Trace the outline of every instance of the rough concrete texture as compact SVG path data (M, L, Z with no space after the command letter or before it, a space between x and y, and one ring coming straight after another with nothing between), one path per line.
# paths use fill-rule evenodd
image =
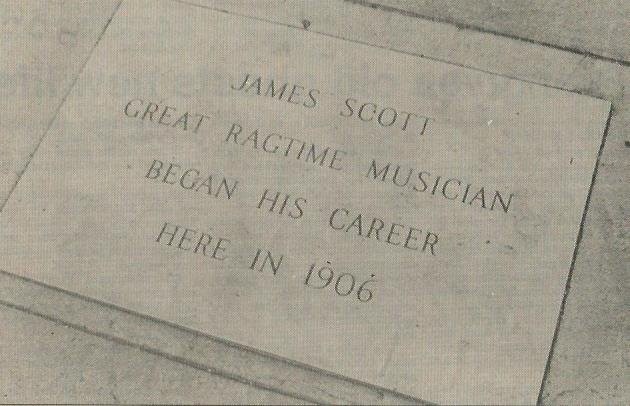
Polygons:
M387 9L394 8L422 17L452 23L462 27L467 27L529 40L621 61L630 62L630 42L624 39L630 38L630 2L623 0L485 0L470 1L452 0L346 0Z
M615 100L615 111L611 123L592 194L577 258L553 356L544 390L542 401L549 404L630 404L630 398L630 301L630 165L630 100L627 90L630 85L630 68L625 67L620 70L620 97Z
M299 404L299 400L217 376L147 352L89 334L16 310L4 307L0 313L0 325L2 329L2 341L0 347L0 357L3 371L0 375L0 403L121 403L126 404L171 403L189 404L193 403L288 404Z
M77 330L149 352L208 373L207 379L213 379L211 374L230 378L263 389L270 389L309 403L340 404L417 404L417 400L368 385L342 378L332 374L223 340L219 338L149 317L118 307L109 305L4 272L0 271L0 304L68 326ZM123 368L128 368L124 363L120 365L114 360L113 365ZM172 388L175 396L178 388ZM222 396L227 399L229 395Z
M118 3L118 0L88 1L26 1L4 0L0 2L0 96L0 109L2 116L0 131L0 209L47 128L62 100L76 77Z
M614 109L591 198L564 311L541 401L550 404L630 404L630 356L627 343L630 339L629 299L630 295L629 205L630 187L630 103L626 89L630 88L630 67L604 59L456 27L390 11L341 2L318 4L274 2L243 3L211 1L218 7L357 40L467 66L486 71L591 95L612 101ZM1 185L0 202L6 194L52 118L64 92L71 83L114 7L114 2L57 2L53 3L0 1L0 17L2 33L0 68L3 78L1 106L4 113L0 122ZM155 381L155 370L183 368L178 364L140 350L129 351L128 347L64 327L57 327L68 334L45 351L51 324L36 317L0 306L2 360L13 360L12 369L2 368L2 386L18 391L35 391L38 395L24 401L48 401L71 401L74 389L80 387L81 371L92 358L110 362L94 363L91 372L103 382L111 371L127 371L140 382ZM628 22L628 3L623 1L616 7L596 7L603 2L562 3L564 11L523 20L523 7L531 7L527 15L536 15L546 8L543 2L480 2L487 4L500 4L502 11L489 20L494 27L482 27L475 18L487 19L472 3L445 1L452 16L458 16L465 24L520 37L564 47L574 47L565 38L572 39L585 52L614 59L628 60L628 36L618 13ZM231 399L244 389L207 382L224 379L202 372L192 379L199 387L203 381L207 392L190 392L190 387L168 386L161 401L179 401L177 396L192 394L180 401L209 402L210 393L217 399ZM55 83L56 93L29 91L33 97L26 105L10 97L34 83ZM101 392L78 392L78 396L93 393L95 401L112 402L106 383ZM73 46L67 46L68 37L64 30L69 21L75 21L73 32L79 33ZM59 389L37 384L49 373L57 374ZM416 13L442 21L444 7ZM563 33L541 29L553 16ZM58 348L71 349L76 358L57 357ZM38 294L20 295L25 304L38 302ZM32 376L30 387L16 377ZM115 394L122 401L151 401L131 397L125 398ZM366 389L357 386L357 397ZM417 7L434 2L417 2ZM529 31L514 31L525 26Z

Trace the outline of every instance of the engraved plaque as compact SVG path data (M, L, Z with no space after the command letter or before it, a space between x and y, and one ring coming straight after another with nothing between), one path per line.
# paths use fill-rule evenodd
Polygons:
M14 273L316 367L430 401L456 403L535 403L545 366L610 106L606 101L254 19L173 2L133 1L122 4L0 217L0 269Z

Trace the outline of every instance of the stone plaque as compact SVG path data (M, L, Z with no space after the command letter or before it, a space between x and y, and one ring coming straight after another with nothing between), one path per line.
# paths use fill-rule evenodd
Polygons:
M132 1L123 3L90 59L36 155L0 216L0 269L297 361L430 401L454 403L535 403L546 363L610 106L601 100L303 30L175 2Z

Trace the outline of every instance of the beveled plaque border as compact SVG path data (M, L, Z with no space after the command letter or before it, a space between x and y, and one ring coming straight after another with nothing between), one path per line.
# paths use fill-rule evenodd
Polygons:
M503 36L460 28L447 24L373 8L351 2L320 3L296 2L282 7L261 2L256 5L237 3L223 0L213 1L212 6L204 5L200 1L164 0L177 2L187 6L200 7L331 37L459 66L491 74L607 100L613 103L606 125L582 216L562 302L538 397L540 404L548 376L576 261L583 236L587 214L607 136L610 131L620 131L628 117L615 117L615 107L625 100L617 92L623 84L622 74L612 86L608 81L622 67L604 58L594 58L590 72L598 75L575 77L574 72L588 55ZM429 404L423 400L349 378L232 342L20 276L0 270L0 305L23 311L90 334L167 358L193 368L313 403ZM43 139L80 75L72 82L43 135ZM83 69L119 8L121 0L83 64ZM547 59L557 61L541 71L541 65L530 62ZM439 41L421 35L429 30L439 37ZM392 26L402 28L397 33L407 32L407 37L387 30ZM587 87L586 80L595 76L601 81ZM354 25L348 27L345 15L352 15ZM485 53L473 56L474 66L470 63L472 54L479 50ZM522 64L523 58L531 63Z

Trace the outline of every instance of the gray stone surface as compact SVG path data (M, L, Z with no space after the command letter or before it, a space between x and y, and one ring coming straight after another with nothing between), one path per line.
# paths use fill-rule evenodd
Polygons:
M270 389L308 403L341 404L414 404L420 401L402 395L347 379L288 360L273 356L205 334L141 315L124 309L99 302L10 274L0 271L0 305L15 309L66 325L78 331L94 335L171 360L207 373L202 379L211 380L220 377L227 377L263 389ZM127 368L124 359L111 359L111 365L103 365L103 368ZM218 398L229 399L229 389L217 384ZM60 363L60 370L75 368L73 363L65 367ZM42 360L47 360L50 355L42 352ZM178 389L174 386L172 396L177 396Z
M387 9L398 9L422 17L456 24L461 27L468 27L539 42L621 61L630 62L630 24L630 2L623 0L486 0L467 1L457 0L346 0Z
M89 1L29 1L1 0L0 5L0 90L0 184L0 210L55 114L56 110L76 77L118 3L118 0Z
M302 403L299 400L208 373L129 346L82 332L72 328L4 306L0 312L0 325L2 329L0 344L0 358L2 365L0 376L0 403L117 403L130 404L163 403L189 403L291 404Z
M542 400L549 404L630 404L630 199L630 146L626 144L630 141L630 101L627 90L630 85L630 68L624 66L619 73L621 94L613 98L616 110L610 125L606 147L602 156L591 199L564 313ZM600 85L593 82L593 91L601 91Z
M213 5L301 27L308 25L310 29L472 67L478 69L612 100L614 110L594 187L564 312L541 400L549 404L630 404L630 390L627 383L630 372L628 301L630 297L629 276L630 220L626 195L630 196L630 148L625 145L630 139L630 104L626 89L630 88L630 75L628 67L600 59L471 30L461 30L449 25L347 3L318 4L274 2L247 4L216 1ZM3 57L0 61L3 73L39 68L59 84L70 84L90 48L109 15L105 2L84 3L56 2L54 8L39 2L6 2L0 2L3 40L0 44ZM0 173L12 183L20 165L14 161L28 155L52 118L62 96L35 95L27 105L16 105L2 97L2 112L10 112L11 120L0 119L0 151L13 153L11 166L3 165ZM104 347L90 346L91 336L63 326L73 344L79 361L55 371L60 376L79 376L70 374L85 363L81 358L89 355L112 361L94 374L106 376L108 370L127 369L128 357L115 358L107 355L126 351L123 344L109 343ZM44 340L48 334L38 318L1 306L0 330L2 351L11 343L27 335L30 341ZM614 58L627 58L627 36L604 41L595 39L599 48L580 41L587 52ZM54 15L86 16L80 29L88 33L85 45L66 48L67 35L60 31L66 21ZM11 377L28 376L28 363L14 361L18 374L0 373L4 386L7 379L20 390L28 390ZM31 358L35 357L43 365L59 364L54 353L20 348ZM157 365L165 361L144 351L138 351L134 363ZM569 7L562 27L577 37L582 34L570 29L579 10ZM2 86L3 95L29 83L29 76L14 76L9 84L15 88ZM211 391L217 398L228 399L235 389L217 384ZM39 293L31 290L18 298L28 307L39 300ZM601 17L578 21L594 32L600 27ZM555 43L557 35L546 33L546 39L531 38L546 43ZM135 375L151 380L149 369L133 371ZM60 383L71 389L77 380L70 378ZM38 26L33 16L52 17ZM494 18L495 23L503 18L513 22L518 18L505 16ZM367 388L356 385L356 395L360 396ZM179 390L176 384L169 399L175 399ZM198 379L222 379L208 374ZM26 43L28 50L18 52ZM53 390L48 386L40 394ZM436 12L432 17L442 19ZM506 34L517 35L509 29ZM105 400L108 388L103 390Z

